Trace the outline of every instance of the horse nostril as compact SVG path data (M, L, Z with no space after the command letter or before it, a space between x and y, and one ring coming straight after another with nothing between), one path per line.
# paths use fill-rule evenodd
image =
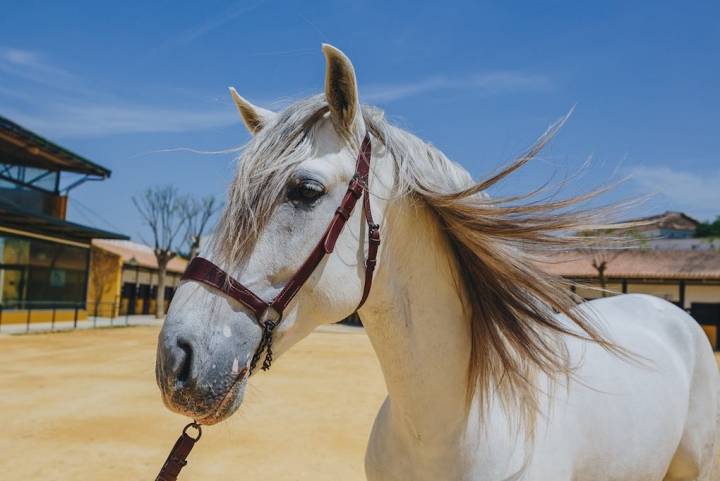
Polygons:
M190 377L193 359L193 349L189 342L185 340L178 340L177 343L178 348L183 352L179 354L177 366L176 379L181 383L186 383Z

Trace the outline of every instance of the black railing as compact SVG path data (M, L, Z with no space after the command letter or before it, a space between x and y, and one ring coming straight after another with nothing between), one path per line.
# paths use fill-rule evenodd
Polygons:
M141 319L146 320L150 316L134 316L126 313L120 314L120 301L78 303L74 302L58 302L54 303L25 301L19 302L3 302L0 306L0 332L15 333L38 331L51 331L84 328L111 327L135 324Z

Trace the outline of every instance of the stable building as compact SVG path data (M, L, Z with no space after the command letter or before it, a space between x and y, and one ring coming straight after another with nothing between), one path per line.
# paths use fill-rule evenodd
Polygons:
M672 302L692 315L704 328L715 348L720 350L720 252L710 250L698 251L637 249L617 252L608 259L604 274L605 282L605 292L599 280L599 271L592 265L597 253L579 251L560 253L554 256L551 262L541 264L542 270L559 275L580 284L575 290L579 297L587 300L620 293L641 293L654 295Z
M158 278L158 264L152 247L127 240L111 240L95 239L93 243L93 257L98 260L93 264L88 302L96 310L100 316L111 317L119 315L147 315L155 313ZM164 297L166 311L188 263L186 259L179 256L172 259L167 266Z
M663 213L640 218L630 219L623 222L640 224L630 228L613 230L613 234L630 234L641 239L690 239L694 237L696 229L700 225L699 221L682 212L674 211L667 211Z
M127 239L128 236L66 221L68 193L89 180L103 180L111 176L111 171L36 134L5 118L0 116L0 323L60 321L85 318L92 239Z

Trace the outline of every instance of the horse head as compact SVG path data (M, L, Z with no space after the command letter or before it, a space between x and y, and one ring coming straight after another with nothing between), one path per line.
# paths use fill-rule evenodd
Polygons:
M352 64L344 54L330 45L323 45L327 64L324 94L293 104L283 112L275 113L253 105L231 88L231 95L252 138L241 156L226 208L213 242L202 255L261 299L273 299L288 285L338 215L336 209L350 193L347 186L353 181L359 148L367 133ZM364 208L356 208L342 217L345 226L332 241L331 254L323 257L291 301L281 310L282 319L265 339L263 312L254 312L221 286L185 281L178 287L159 337L156 373L164 401L169 408L206 424L218 422L233 413L241 403L255 355L265 354L263 343L272 342L272 352L276 357L311 332L316 326L341 320L354 312L363 296L367 231L370 226L363 217ZM375 170L356 187L366 190L370 182L374 195L372 202L377 222L382 222L383 186L389 183L376 180ZM383 152L378 146L372 157L375 165L382 162ZM235 282L224 278L221 283Z

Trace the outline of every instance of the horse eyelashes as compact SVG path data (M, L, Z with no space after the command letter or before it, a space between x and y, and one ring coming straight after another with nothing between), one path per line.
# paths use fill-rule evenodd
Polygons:
M317 181L309 179L304 179L289 187L287 196L290 201L297 202L301 202L305 204L311 204L324 195L326 192L324 185Z

